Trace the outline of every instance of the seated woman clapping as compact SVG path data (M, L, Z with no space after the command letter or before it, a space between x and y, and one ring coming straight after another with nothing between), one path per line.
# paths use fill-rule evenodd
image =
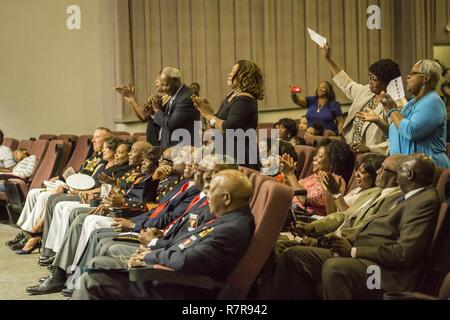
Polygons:
M317 153L313 161L313 174L303 179L297 180L295 173L296 163L290 156L286 154L281 157L281 172L285 175L287 182L294 190L300 193L304 192L306 195L295 196L293 200L293 208L298 209L307 214L314 214L323 216L336 211L336 207L330 193L324 187L324 177L329 174L332 175L337 182L341 194L345 191L347 183L352 173L355 161L355 157L350 148L345 142L339 141L333 141L329 139L324 139L320 145Z

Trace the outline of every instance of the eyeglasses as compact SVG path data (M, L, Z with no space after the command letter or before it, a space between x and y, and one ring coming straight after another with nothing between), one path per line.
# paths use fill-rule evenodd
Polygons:
M385 168L386 167L381 166L380 168L382 172L386 172L392 174L397 174L397 172L393 170Z
M409 74L409 76L420 75L428 75L428 73L420 72L411 71Z
M171 163L172 163L174 162L170 159L163 157L162 157L157 161L161 162L165 161Z

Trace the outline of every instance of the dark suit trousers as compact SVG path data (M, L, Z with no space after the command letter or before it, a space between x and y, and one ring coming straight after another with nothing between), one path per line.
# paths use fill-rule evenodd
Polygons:
M369 290L367 286L367 279L371 275L367 273L367 266L375 264L367 260L338 257L333 257L332 252L328 249L313 247L296 246L289 249L282 255L276 270L274 288L274 298L281 299L314 299L321 295L325 299L370 299L381 298L382 292L379 290Z

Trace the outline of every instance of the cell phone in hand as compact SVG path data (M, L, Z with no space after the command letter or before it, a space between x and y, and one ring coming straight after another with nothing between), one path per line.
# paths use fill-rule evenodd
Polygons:
M297 86L292 86L291 89L291 93L296 94L301 93L301 87Z

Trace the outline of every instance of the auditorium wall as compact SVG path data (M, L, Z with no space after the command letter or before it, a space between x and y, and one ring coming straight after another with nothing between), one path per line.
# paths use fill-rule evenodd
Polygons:
M113 28L113 18L110 0L16 0L12 1L2 1L0 13L0 43L1 47L0 62L0 128L9 136L21 139L35 137L41 133L63 133L84 134L89 133L99 125L112 127L114 123L114 106L115 92L111 89L114 85ZM81 30L67 30L66 21L70 16L66 11L68 6L77 4L81 9Z

